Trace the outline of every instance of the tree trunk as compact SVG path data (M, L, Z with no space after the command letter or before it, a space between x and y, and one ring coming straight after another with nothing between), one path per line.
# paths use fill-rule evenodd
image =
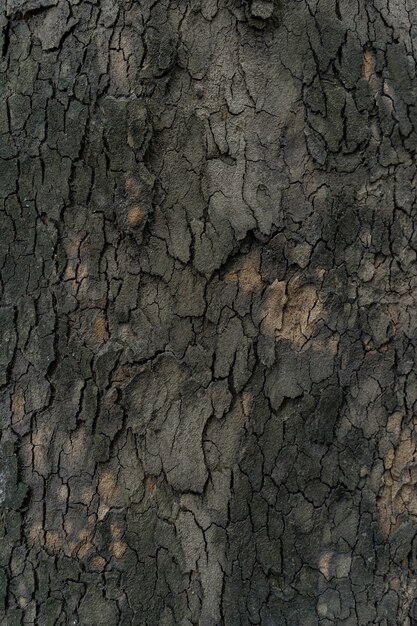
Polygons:
M417 469L416 404L417 276L416 253L417 8L414 0L3 0L0 21L2 40L0 126L1 267L0 352L2 396L0 456L0 623L6 625L268 626L417 625Z

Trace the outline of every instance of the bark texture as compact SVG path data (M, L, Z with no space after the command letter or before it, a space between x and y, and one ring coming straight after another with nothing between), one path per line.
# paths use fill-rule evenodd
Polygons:
M415 0L1 0L0 161L1 238L0 381L2 391L0 457L0 623L5 625L270 626L411 626L417 624L417 460L416 415L417 267L416 263L417 11Z

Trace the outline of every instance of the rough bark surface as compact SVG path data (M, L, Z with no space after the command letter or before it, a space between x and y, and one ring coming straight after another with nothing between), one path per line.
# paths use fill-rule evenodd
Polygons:
M0 623L5 625L278 626L417 625L417 458L416 415L417 267L416 263L417 11L415 0L82 0L3 0L0 9L1 48L0 157L1 237L0 382L2 386L0 458Z

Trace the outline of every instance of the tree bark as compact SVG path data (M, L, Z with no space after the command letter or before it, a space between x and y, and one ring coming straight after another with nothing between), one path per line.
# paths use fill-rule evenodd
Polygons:
M0 16L1 39L0 160L1 237L0 380L2 387L0 458L0 622L5 625L276 626L417 625L417 471L416 404L417 276L416 253L417 8L414 0L83 0L3 0Z

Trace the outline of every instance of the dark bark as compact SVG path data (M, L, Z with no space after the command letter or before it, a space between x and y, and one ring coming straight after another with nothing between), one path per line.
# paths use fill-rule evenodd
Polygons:
M2 0L0 23L2 38L0 121L1 274L0 353L2 396L0 456L0 624L188 626L417 625L417 483L415 342L417 338L416 111L417 8L414 0L158 0Z

